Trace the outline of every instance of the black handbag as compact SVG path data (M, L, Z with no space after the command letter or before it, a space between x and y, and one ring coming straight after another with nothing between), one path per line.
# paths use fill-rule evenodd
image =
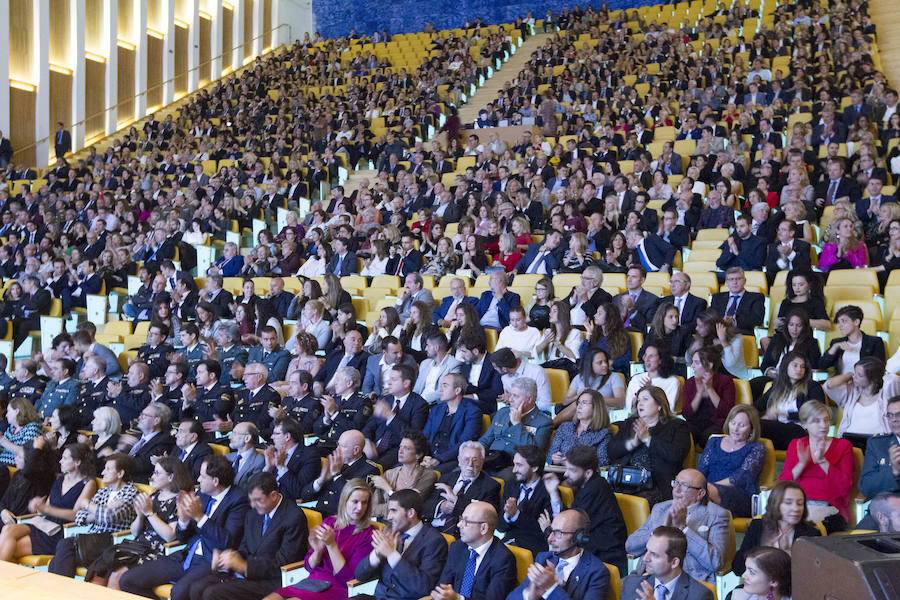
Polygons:
M108 532L104 533L94 533L76 534L75 540L77 565L86 567L92 564L103 552L107 548L113 545L113 541L112 534Z
M614 492L631 494L652 489L653 485L652 475L650 471L646 469L637 467L617 465L613 465L609 467L607 480Z

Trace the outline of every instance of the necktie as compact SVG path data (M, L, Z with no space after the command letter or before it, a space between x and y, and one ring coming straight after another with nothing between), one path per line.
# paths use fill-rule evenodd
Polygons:
M476 569L477 552L473 549L470 549L470 555L465 568L459 594L464 597L470 598L474 582Z
M665 585L661 584L657 584L655 590L654 597L655 595L655 600L665 600L668 593L668 589Z
M339 256L338 262L337 262L334 274L340 276L341 272L341 267L343 260L344 260L342 256Z
M459 494L464 493L471 481L472 480L466 479L459 480L454 488L454 493Z
M530 498L534 488L527 487L523 483L521 487L521 492L523 496L520 502L521 503L527 502Z
M826 205L833 205L837 187L839 182L836 180L832 180L829 185L829 187L826 196Z
M183 462L187 455L187 452L184 450L183 449L179 456L179 460Z
M265 351L263 353L263 360L265 361L268 357L270 353Z
M564 574L564 569L569 563L565 560L560 559L555 569L555 575L557 580L561 583L565 583Z
M202 537L198 535L196 540L192 544L182 565L184 572L190 568L191 562L195 554L197 554L202 538ZM216 502L216 498L211 498L204 512L209 517Z
M262 530L262 533L265 534L271 520L271 518L267 513L264 519Z
M679 312L679 316L681 316L683 299L679 297L675 299L675 306L678 310Z
M398 264L397 272L394 274L401 277L403 265L404 260L402 257L398 263Z
M396 399L392 410L396 416L396 414L398 414L401 408L401 404L399 399Z
M239 470L240 464L242 460L242 454L238 453L236 458L233 463L233 467L235 474L239 473Z
M401 534L400 539L398 546L398 552L402 554L405 548L405 544L407 539L409 538L409 534L408 533L405 533Z
M130 456L136 456L137 452L146 444L146 440L142 437L131 449L129 453Z
M737 308L739 296L733 294L730 298L730 302L726 311L725 316L732 317L734 316Z
M527 273L532 274L536 273L546 253L544 252L539 252L538 254L527 270Z

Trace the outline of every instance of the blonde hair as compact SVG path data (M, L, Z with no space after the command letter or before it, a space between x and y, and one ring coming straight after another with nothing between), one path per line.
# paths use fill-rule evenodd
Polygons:
M729 412L723 425L723 432L726 436L730 434L730 422L740 414L745 414L750 422L751 428L751 434L747 442L758 442L760 438L760 421L759 414L756 408L751 405L735 405Z
M360 478L354 478L346 482L341 492L338 508L336 515L335 529L342 529L352 524L355 525L354 534L360 533L371 526L371 518L373 507L373 491L371 486L364 480ZM346 512L346 506L351 495L357 491L365 491L368 495L368 499L366 511L357 523L351 523L347 517Z

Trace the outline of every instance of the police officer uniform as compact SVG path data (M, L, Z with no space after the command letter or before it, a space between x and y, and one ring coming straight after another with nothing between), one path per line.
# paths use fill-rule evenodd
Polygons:
M144 408L150 403L151 399L148 385L144 384L131 388L125 384L121 393L116 397L108 397L103 405L113 407L119 414L123 427L127 429L133 426L132 422L136 420Z
M105 376L95 384L89 380L80 382L76 403L79 417L79 427L89 427L92 421L94 411L101 406L107 395L109 378Z
M46 385L44 381L36 375L24 382L14 381L10 387L8 396L10 399L19 397L27 399L34 405L40 398L44 390Z
M248 362L256 362L265 365L268 371L267 383L282 381L286 380L286 372L291 359L290 354L285 350L278 347L272 352L265 351L262 346L255 346L250 349L248 358Z
M365 479L372 475L380 474L379 466L368 460L363 456L355 461L352 465L344 465L339 475L324 483L322 488L317 492L314 487L314 482L309 483L303 490L301 498L305 501L310 501L318 499L315 509L324 515L335 515L338 508L340 496L344 485L351 479L358 478Z
M372 413L372 405L367 397L355 393L348 397L335 399L338 407L337 414L330 423L326 423L324 413L316 422L314 428L315 433L320 437L335 443L343 432L350 430L361 430Z
M230 389L223 387L220 382L216 382L211 388L197 387L195 400L186 407L182 401L179 405L179 420L195 419L202 423L214 421L216 417L225 420L235 407L234 398Z
M150 379L154 379L158 377L163 377L169 363L168 355L174 351L173 347L169 344L161 344L152 348L149 344L145 344L137 349L137 360L147 364L150 371Z
M320 417L323 411L320 400L311 394L308 394L302 398L298 399L292 396L285 397L282 401L281 405L288 416L301 424L305 433L311 433L314 431L316 422Z
M270 406L279 406L281 401L280 395L268 385L263 385L255 394L251 394L251 390L244 388L239 391L236 397L235 406L231 414L231 419L235 424L246 421L251 421L256 425L262 438L270 439L272 427L272 419L269 413Z
M186 380L193 383L196 379L196 370L197 366L205 357L207 350L206 344L202 342L198 342L193 348L184 347L177 351L182 355L189 367L189 373Z
M62 405L67 404L73 405L76 404L78 388L78 383L73 377L68 377L63 382L50 381L46 387L35 407L43 418L49 418L55 409Z
M217 347L217 352L222 371L220 381L224 387L228 387L232 384L230 372L235 361L242 365L246 365L248 361L248 353L246 349L236 344L227 349L227 350L220 346Z

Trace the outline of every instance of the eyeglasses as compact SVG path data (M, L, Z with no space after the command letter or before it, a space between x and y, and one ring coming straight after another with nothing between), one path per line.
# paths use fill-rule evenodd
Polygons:
M700 491L704 489L704 488L691 485L685 482L676 479L671 482L673 489L677 487L684 489L691 489L696 491Z
M900 419L900 412L887 412L886 414L885 412L885 417L889 420Z
M486 523L485 521L481 521L471 520L464 517L463 517L458 520L458 524L464 526L470 525L473 524L482 524Z
M555 529L551 529L548 533L558 537L564 535L573 535L577 532L575 531L566 531Z
M244 374L245 375L261 376L264 374L261 372L249 372L245 371Z

